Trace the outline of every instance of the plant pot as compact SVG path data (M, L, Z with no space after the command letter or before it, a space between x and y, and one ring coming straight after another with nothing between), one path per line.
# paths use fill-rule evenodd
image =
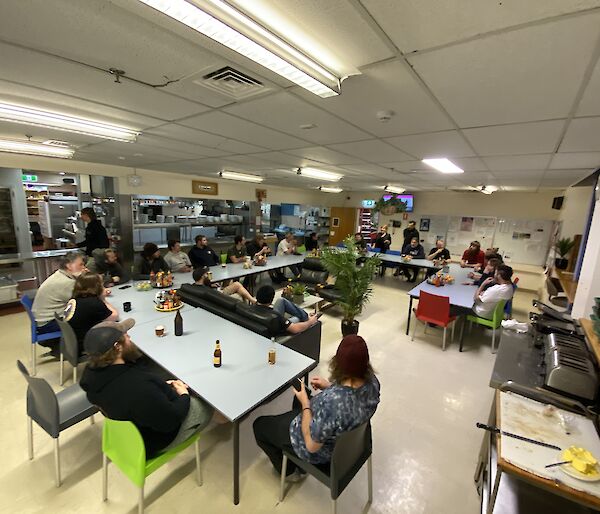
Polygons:
M566 269L568 265L568 259L564 258L556 258L555 261L555 267L562 270Z
M397 207L393 206L386 206L388 207L384 207L381 209L381 213L385 215L392 215L397 213Z
M304 301L304 295L293 295L292 298L292 302L297 305L301 305Z
M357 334L359 329L359 322L356 320L349 320L343 319L341 323L341 329L343 337L353 334Z

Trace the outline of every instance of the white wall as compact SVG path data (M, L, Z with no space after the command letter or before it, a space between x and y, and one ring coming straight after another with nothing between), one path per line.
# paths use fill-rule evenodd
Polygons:
M562 221L561 233L561 237L568 237L572 239L577 234L582 235L584 231L593 188L590 185L585 187L572 187L567 189L564 194L565 197L562 208L559 212L559 220Z
M588 317L592 312L592 307L594 304L594 297L600 296L600 200L595 205L594 213L585 251L572 312L574 318Z

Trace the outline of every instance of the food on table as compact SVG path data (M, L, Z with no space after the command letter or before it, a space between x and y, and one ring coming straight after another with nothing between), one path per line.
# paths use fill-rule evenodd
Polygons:
M155 298L155 306L156 310L163 311L171 311L176 310L182 307L182 303L181 299L178 294L177 290L173 289L169 290L164 290L156 293Z
M173 283L173 276L171 272L166 272L160 271L155 274L151 274L150 281L153 287L158 288L164 288L171 287Z
M152 284L148 281L143 281L145 282L140 282L137 284L136 285L136 289L139 291L147 291L152 289L153 288Z
M571 461L570 464L575 470L585 475L590 475L599 474L597 467L598 462L592 454L591 452L581 447L571 446L563 452L562 456L565 461Z

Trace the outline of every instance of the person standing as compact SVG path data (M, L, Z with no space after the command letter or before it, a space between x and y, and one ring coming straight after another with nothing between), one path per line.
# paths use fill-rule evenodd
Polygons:
M94 210L90 207L86 207L81 210L81 219L86 223L85 236L84 240L75 246L79 248L86 247L85 253L89 256L92 256L93 251L98 248L109 248L110 245L106 230L98 219Z
M391 235L388 232L388 225L383 225L378 233L376 237L374 246L379 249L381 253L386 253L389 248L390 248L392 241Z
M320 392L312 397L302 381L300 391L296 392L291 412L272 416L261 416L254 421L253 428L256 442L270 460L277 472L281 474L284 450L295 454L301 459L312 464L321 465L331 461L336 440L341 434L351 431L367 421L374 415L380 400L380 384L370 363L368 348L363 338L355 334L344 337L329 364L330 378L312 377L310 383L313 389ZM293 462L288 461L286 472L288 481L297 481L303 477Z
M211 267L219 264L219 256L215 253L213 249L209 247L207 237L203 235L197 235L195 239L195 246L191 248L188 253L192 266L196 268L203 266Z
M191 262L187 254L181 250L181 245L179 240L168 240L168 251L164 258L167 263L173 272L179 272L184 273L192 271L192 267Z
M404 240L403 244L403 248L410 244L412 239L416 237L419 241L419 233L416 227L416 222L412 220L408 222L408 227L404 229L403 234Z

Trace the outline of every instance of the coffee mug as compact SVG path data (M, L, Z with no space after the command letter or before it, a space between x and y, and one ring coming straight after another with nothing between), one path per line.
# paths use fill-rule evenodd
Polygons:
M123 304L123 308L124 312L130 312L132 308L131 302L124 302Z
M157 325L155 328L155 332L156 336L161 337L165 334L165 330L164 326L160 325Z

